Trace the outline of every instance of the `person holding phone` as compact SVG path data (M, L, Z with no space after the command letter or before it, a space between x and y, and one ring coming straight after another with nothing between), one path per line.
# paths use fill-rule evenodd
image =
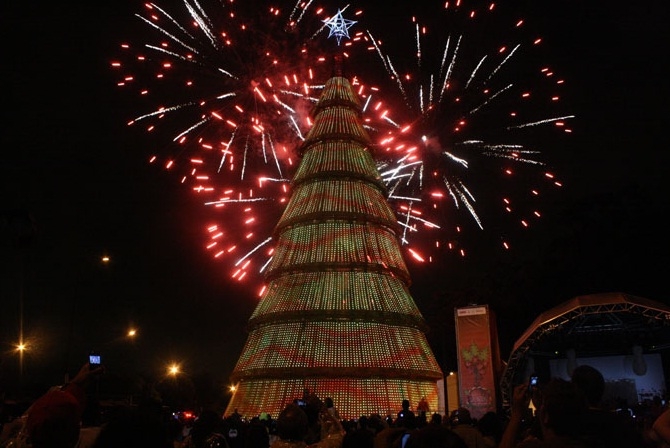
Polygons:
M92 380L104 372L104 367L100 365L96 366L86 362L70 382L62 386L53 387L35 401L28 409L21 419L23 423L16 436L11 437L17 442L17 446L23 446L22 443L29 442L32 448L51 448L55 447L64 448L75 447L79 441L82 414L86 404L86 388Z
M533 401L537 408L536 417L540 423L541 431L541 436L537 437L533 436L520 440L520 429L531 399L528 384L522 384L515 387L513 393L510 419L506 427L500 442L497 448L554 448L559 447L582 448L589 448L593 446L582 439L581 427L579 423L587 408L586 400L582 392L573 384L560 378L553 378L533 394Z

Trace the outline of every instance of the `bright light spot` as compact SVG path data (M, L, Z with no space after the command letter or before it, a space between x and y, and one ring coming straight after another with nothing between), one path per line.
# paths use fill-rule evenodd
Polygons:
M416 252L412 249L410 247L409 251L413 258L420 262L424 262L425 261L423 257L421 256Z

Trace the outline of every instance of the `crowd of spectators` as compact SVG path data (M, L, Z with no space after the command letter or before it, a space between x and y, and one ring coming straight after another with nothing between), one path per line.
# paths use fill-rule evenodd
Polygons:
M514 389L509 413L489 412L475 420L467 408L459 408L446 415L428 412L425 403L418 403L413 409L408 400L403 400L396 415L366 415L354 420L342 420L331 397L322 398L310 393L290 404L276 417L266 413L246 419L235 411L226 417L214 410L203 410L195 416L167 413L159 401L148 398L135 406L119 406L106 413L104 418L90 419L85 416L91 405L86 399L85 388L103 372L105 367L93 367L86 364L68 385L49 390L32 404L22 416L2 425L0 436L0 448L110 448L114 447L171 448L489 448L552 448L557 447L588 448L670 448L670 412L660 397L624 411L603 408L604 379L600 372L589 366L579 366L573 373L571 381L552 379L536 388L520 385Z

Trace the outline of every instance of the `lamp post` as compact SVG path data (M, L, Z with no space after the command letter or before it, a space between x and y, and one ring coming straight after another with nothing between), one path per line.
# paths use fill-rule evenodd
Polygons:
M88 254L82 258L78 257L80 261L84 261L86 268L82 271L86 274L77 280L77 288L72 294L71 301L69 329L67 336L67 342L65 350L64 369L64 383L69 382L69 372L73 347L76 343L80 343L75 336L77 328L77 319L81 311L78 308L82 305L79 300L79 295L83 294L83 288L93 285L99 288L102 280L102 272L111 269L112 259L106 253L101 255Z
M15 346L19 356L19 383L20 389L22 389L23 377L23 363L24 353L27 348L27 344L23 340L23 334L21 331L20 339L19 343Z
M8 230L8 235L11 242L11 251L7 252L13 256L16 255L12 268L9 272L15 272L17 276L18 299L19 343L15 346L19 354L19 386L22 390L23 353L26 347L24 340L24 306L26 283L30 258L30 250L32 241L36 233L36 224L30 211L25 209L9 209L0 211L0 231ZM0 234L0 243L4 243L4 234ZM0 325L4 325L3 319L0 319Z

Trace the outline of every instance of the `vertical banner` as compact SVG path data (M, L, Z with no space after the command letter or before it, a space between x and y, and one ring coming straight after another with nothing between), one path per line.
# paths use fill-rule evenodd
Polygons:
M479 419L488 411L496 411L496 372L498 367L496 363L499 355L495 323L490 320L491 316L487 306L475 306L455 309L455 322L458 359L459 398L460 406L468 409L473 418Z

